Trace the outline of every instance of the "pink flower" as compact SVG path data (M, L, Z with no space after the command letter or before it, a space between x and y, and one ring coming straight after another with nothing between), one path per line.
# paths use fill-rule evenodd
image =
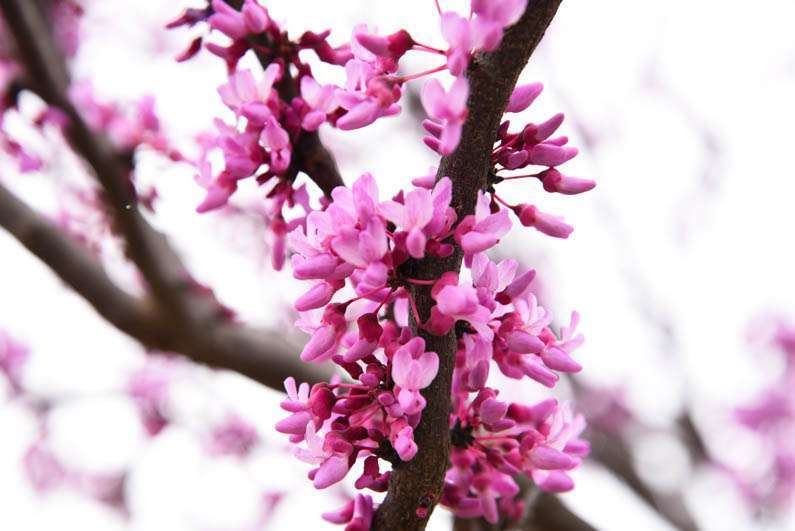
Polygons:
M540 179L542 180L544 188L547 192L555 192L570 195L586 192L594 188L596 184L594 180L569 177L564 175L554 168L550 168L540 174Z
M558 238L567 238L573 231L573 227L563 222L563 218L541 212L538 208L532 205L521 205L518 209L518 215L522 225L535 228L539 231L550 236Z
M506 112L518 113L528 108L541 93L543 89L543 85L540 83L531 83L529 84L517 86L513 91L506 109Z
M233 39L240 39L250 34L262 33L267 27L269 22L268 11L255 0L245 0L242 10L238 11L230 6L223 0L212 0L212 7L214 12L208 19L211 28L218 30Z
M434 379L438 370L439 361L436 352L424 352L425 342L421 337L414 337L396 351L392 359L392 377L396 385L400 388L396 395L398 401L405 412L411 414L421 411L425 405L425 401L418 391L428 386Z
M324 489L342 480L350 468L349 457L352 448L345 441L322 439L317 436L313 423L307 423L304 439L307 449L299 448L295 450L296 457L305 462L320 465L311 472L315 488Z
M478 200L474 216L468 216L461 222L456 230L456 239L460 244L466 256L470 258L475 254L486 250L496 245L503 236L510 230L511 222L507 210L501 209L492 215L488 199L483 192L479 192Z
M396 115L400 112L400 107L397 103L402 93L401 87L372 65L359 59L352 59L345 65L347 76L346 89L337 91L336 95L341 107L348 111L335 123L340 130L351 130L360 128L370 124L380 117Z
M438 313L450 317L453 321L460 320L467 321L478 333L488 340L493 339L493 332L488 324L491 318L491 313L488 308L481 305L475 288L468 286L457 286L447 285L440 290L436 296Z
M266 104L273 93L273 86L276 81L281 78L282 72L281 66L277 63L271 63L265 70L263 79L257 83L252 72L247 69L237 71L230 75L227 83L219 87L218 91L224 104L234 111L238 116L245 115L249 117L269 117L271 113Z
M569 404L564 404L555 411L542 425L542 432L546 433L544 441L529 452L528 457L534 467L531 473L533 479L542 490L550 492L564 492L573 489L573 482L564 472L577 466L580 461L578 454L581 448L587 454L587 446L583 447L577 439L585 427L585 419L580 415L574 416Z
M502 39L503 29L516 23L524 12L527 4L527 0L472 0L472 10L477 15L474 26L481 49L488 51L496 49Z
M316 131L326 120L328 115L338 108L338 104L336 96L336 87L333 85L325 85L321 86L313 77L306 75L301 78L301 96L311 110L304 115L301 122L302 128L308 131Z
M272 173L279 174L284 173L289 166L291 158L291 146L288 134L274 118L270 117L265 122L259 140L260 145L265 148L270 156L269 165L269 169Z
M379 209L387 219L395 224L407 233L406 242L406 247L411 257L422 258L425 253L428 237L436 236L449 225L448 221L452 221L450 215L449 203L451 198L451 181L445 177L438 181L432 191L425 188L416 188L407 194L402 204L395 201L387 201L380 204Z
M425 125L431 135L424 138L426 144L433 149L443 155L450 155L456 148L460 140L462 127L467 115L467 100L469 92L468 80L460 76L453 83L449 90L445 91L440 82L435 79L429 80L423 88L421 95L422 104L430 119Z
M323 518L331 523L342 524L348 524L345 529L347 531L367 531L371 528L372 520L375 511L372 498L366 495L357 494L355 498L347 503L344 507L337 511L323 514Z
M453 12L444 12L441 18L441 28L442 34L450 46L447 52L448 59L447 63L451 74L455 76L461 76L468 66L472 51L475 47L475 41L471 28L470 21Z

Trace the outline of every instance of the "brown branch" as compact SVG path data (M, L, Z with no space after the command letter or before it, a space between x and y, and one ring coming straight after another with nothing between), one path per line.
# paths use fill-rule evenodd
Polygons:
M116 151L104 136L90 129L67 96L69 76L40 8L29 0L0 0L0 8L9 32L14 37L20 61L27 71L29 86L47 102L63 111L69 121L65 133L74 150L89 164L104 192L103 197L110 211L113 227L124 239L126 253L141 272L152 295L139 302L125 294L115 305L115 296L125 293L114 285L93 258L8 193L3 196L6 203L13 204L17 217L4 212L3 225L7 229L89 302L109 322L147 347L182 353L195 360L212 366L234 370L279 390L283 379L290 374L309 381L318 381L328 373L323 368L309 367L299 362L295 346L286 342L281 335L234 324L224 317L221 306L211 294L197 286L164 235L149 224L138 207L134 188L130 179L130 157Z
M148 324L150 310L149 305L117 287L96 259L82 246L65 235L61 231L16 197L4 186L0 183L0 226L6 230L33 254L39 258L47 265L68 285L84 298L108 321L119 329L130 335L147 339L146 343L151 343L151 328Z
M499 48L494 52L477 56L466 73L470 83L469 115L464 125L460 143L455 153L442 159L437 177L448 176L453 180L453 205L460 219L474 211L478 191L485 188L491 153L500 121L517 79L555 14L561 0L536 0L531 3L517 24L507 31ZM414 435L419 451L410 462L396 465L391 476L388 494L376 514L373 528L379 530L417 530L426 528L427 520L440 497L449 454L449 424L451 383L457 342L455 332L437 336L419 332L426 342L426 350L438 352L440 364L437 377L423 393L427 403ZM406 265L411 278L434 279L446 271L459 271L462 258L461 249L457 250L448 260L429 259ZM417 287L413 293L421 319L428 319L433 302L428 288ZM428 515L422 519L416 514L419 507L428 507Z
M97 259L84 248L0 185L0 225L46 265L63 281L88 302L102 317L119 330L134 338L150 349L178 352L198 362L217 368L235 371L276 390L282 390L282 381L291 374L302 380L314 382L326 380L329 374L325 367L302 363L296 354L298 348L275 332L248 327L229 321L219 321L205 330L174 330L171 321L154 301L134 296L119 288L109 277Z
M327 197L331 197L331 191L338 186L345 186L333 155L327 150L321 141L317 131L310 132L302 130L293 146L291 161L285 177L290 180L294 179L300 171L304 173L315 182ZM288 65L284 70L282 78L277 84L276 89L283 100L289 102L299 94L297 84L290 71ZM248 40L261 47L269 48L267 40L263 41L264 35L253 35ZM272 58L259 52L255 49L256 55L264 69L272 62ZM243 0L224 0L227 4L238 10L242 8Z
M675 527L683 531L698 531L699 527L690 512L680 492L661 493L649 486L641 477L636 470L628 444L621 437L605 432L591 430L589 437L592 447L590 458L604 467L622 481L644 502L659 515Z

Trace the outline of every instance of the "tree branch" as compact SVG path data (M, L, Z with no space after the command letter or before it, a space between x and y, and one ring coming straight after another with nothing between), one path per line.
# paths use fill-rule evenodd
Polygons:
M97 259L84 248L0 185L0 225L46 265L62 280L81 296L111 325L142 343L147 348L181 353L195 361L217 368L236 371L264 385L280 391L285 378L292 375L309 382L325 381L330 373L326 367L302 363L296 354L298 347L285 340L283 336L271 331L252 328L229 321L218 321L205 331L176 329L154 300L134 296L119 288L109 277Z
M478 191L484 190L491 160L490 156L500 121L517 79L555 14L561 0L538 0L531 2L520 20L506 32L500 47L495 52L477 55L466 72L470 83L469 114L463 128L461 141L455 153L442 159L437 177L449 176L453 183L453 205L460 219L474 211ZM427 520L440 497L449 455L449 419L451 403L451 384L457 343L456 334L452 331L443 337L419 332L426 342L426 349L439 354L439 369L436 379L422 392L427 404L414 435L419 451L410 462L396 465L391 476L388 493L376 514L373 528L377 530L420 530L425 528ZM447 259L428 259L406 265L411 278L435 279L447 271L459 271L463 253L457 248L455 253ZM427 320L434 302L427 287L416 286L413 291L420 317ZM428 507L428 514L423 519L416 514L419 507Z
M60 109L68 119L65 134L75 151L88 163L104 192L103 197L109 208L113 227L124 239L126 253L141 272L152 295L144 300L137 300L114 285L95 259L5 190L3 199L8 208L3 213L3 226L89 302L109 322L147 347L182 353L196 361L216 367L234 370L281 391L283 379L292 374L313 383L328 375L326 370L301 363L295 354L297 347L285 341L281 335L238 325L225 318L221 306L211 293L198 288L165 236L149 224L138 207L136 194L130 178L130 157L116 151L104 136L90 129L68 97L69 78L64 59L54 42L42 12L35 2L24 0L0 0L0 7L9 32L14 36L20 61L26 70L30 87L51 105Z
M290 166L287 171L286 179L293 180L299 172L304 172L310 179L314 181L327 197L331 197L331 191L338 186L345 186L333 155L327 150L321 141L317 131L302 131L293 146ZM287 65L284 69L282 78L275 87L283 100L289 102L300 94L296 83ZM255 48L255 52L260 63L265 68L272 62L272 58L265 55ZM243 0L225 0L226 3L239 11L243 4ZM262 42L262 36L255 35L249 38L252 42L268 47L268 42Z
M699 527L690 512L683 498L679 492L661 493L654 490L643 480L636 470L632 458L631 450L626 442L621 437L597 430L591 429L589 437L592 446L591 459L600 464L622 481L644 502L660 516L681 531L698 531Z

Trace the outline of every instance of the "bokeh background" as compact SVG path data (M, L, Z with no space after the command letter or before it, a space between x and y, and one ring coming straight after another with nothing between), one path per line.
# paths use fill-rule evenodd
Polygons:
M687 410L711 453L741 468L766 458L753 439L731 421L732 408L752 397L781 371L780 361L758 340L759 323L773 316L795 316L795 254L791 232L795 224L795 166L792 162L792 125L795 121L795 4L791 0L723 1L566 0L522 78L545 83L545 92L521 118L537 121L561 110L568 116L562 130L582 152L566 166L568 173L598 180L594 192L565 200L544 196L538 202L576 227L568 241L552 240L530 230L516 231L498 250L537 269L542 300L560 317L579 310L586 342L578 353L587 385L618 392L643 428L631 440L641 477L662 491L681 494L703 530L795 529L793 513L755 518L726 474L714 466L691 467L688 451L670 434L676 420ZM320 529L319 513L339 506L342 492L315 492L305 480L306 467L290 457L271 425L279 418L278 395L233 374L216 373L181 361L148 361L138 345L110 327L9 236L0 231L0 327L33 352L22 379L38 402L5 400L0 404L0 527L23 531L67 527L86 530L193 530ZM90 78L97 93L108 100L130 101L152 92L167 134L189 152L195 135L225 113L215 90L226 79L222 63L207 53L179 66L172 61L194 34L162 29L189 1L87 1L82 46L73 66L75 78ZM301 287L287 272L271 271L261 217L251 216L262 196L254 187L241 187L237 213L195 215L203 191L193 182L193 169L145 152L138 155L138 179L157 188L160 197L154 222L172 238L195 274L244 319L291 333L290 302ZM337 156L347 182L370 170L384 190L395 191L434 165L434 155L422 145L419 121L409 108L401 116L343 136L324 129L321 134ZM330 27L341 43L357 22L368 22L388 33L404 27L431 44L439 40L434 2L267 0L266 5L293 33ZM97 221L76 192L87 183L78 164L66 149L33 137L31 143L49 162L41 172L18 176L10 160L0 159L0 180L32 204L54 216L66 209L90 233ZM576 473L577 489L563 498L576 512L601 529L673 529L596 463ZM34 410L47 403L47 450L92 480L105 479L106 499L123 493L124 503L104 503L72 484L36 490L22 459L43 435ZM153 440L145 436L134 401L124 392L131 375L145 367L168 375L168 408L175 421ZM214 425L235 414L257 427L261 442L246 459L214 456L206 449ZM116 247L109 245L104 258L118 279L134 280ZM504 195L517 200L540 192L521 180ZM11 116L6 125L25 139L24 118ZM450 516L437 510L433 528L445 530ZM32 97L22 101L22 115L39 105ZM406 72L426 65L407 61ZM442 1L451 9L464 2Z

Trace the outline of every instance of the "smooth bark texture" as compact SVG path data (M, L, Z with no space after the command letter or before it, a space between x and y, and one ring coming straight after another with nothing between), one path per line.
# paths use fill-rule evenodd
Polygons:
M437 177L449 176L453 183L453 205L460 219L473 213L478 191L484 190L491 163L491 154L500 121L518 77L555 14L562 0L539 0L531 2L520 20L505 33L502 43L495 52L477 55L466 72L471 87L468 103L469 115L464 125L460 144L453 154L442 159ZM373 530L420 530L425 528L428 518L439 500L448 463L450 444L449 434L450 396L457 341L454 330L444 336L435 336L419 331L426 342L426 350L438 352L440 362L437 376L430 386L422 391L427 403L414 435L419 451L410 462L397 464L394 468L386 498L376 514ZM426 259L406 266L409 277L421 279L438 279L445 271L459 271L463 253L458 248L449 259ZM413 292L421 320L426 320L434 303L428 287L416 286Z

